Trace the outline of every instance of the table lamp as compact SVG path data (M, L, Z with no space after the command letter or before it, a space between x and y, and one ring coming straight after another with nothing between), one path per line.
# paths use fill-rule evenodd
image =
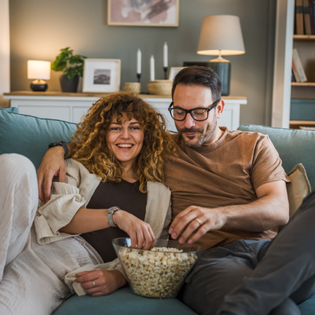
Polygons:
M233 55L244 54L245 50L242 35L239 17L230 15L214 15L212 16L207 16L203 18L198 47L197 54L206 55L218 55L218 57L209 61L208 65L218 74L222 84L222 95L225 96L230 94L230 81L231 65L229 60L222 58L222 55Z
M28 79L35 79L30 85L31 90L34 91L43 91L43 92L47 90L48 86L45 80L49 80L50 78L50 64L52 64L48 61L30 60L28 60L27 63L27 75Z

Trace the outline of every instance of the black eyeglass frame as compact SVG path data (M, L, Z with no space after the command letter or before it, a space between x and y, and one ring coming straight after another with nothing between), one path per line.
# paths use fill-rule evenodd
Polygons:
M188 112L194 120L199 121L203 121L207 120L209 116L209 112L214 108L215 108L221 99L220 99L218 100L217 100L211 104L210 104L208 108L200 107L195 108L188 110L182 108L177 106L175 107L171 107L173 106L173 102L169 105L168 110L169 111L172 118L177 121L183 121L186 119ZM195 118L192 112L195 110L197 110L200 109L206 110L207 114L207 117L204 119L200 120ZM183 119L175 119L172 114L172 109L180 109L184 111L185 113L185 115Z

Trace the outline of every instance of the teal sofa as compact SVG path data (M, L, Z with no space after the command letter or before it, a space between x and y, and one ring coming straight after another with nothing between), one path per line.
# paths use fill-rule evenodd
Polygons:
M49 143L61 140L65 141L69 141L73 133L76 128L75 124L63 121L50 119L43 119L31 116L23 115L17 113L0 110L0 154L7 153L19 153L29 158L34 164L37 169L41 160L47 149ZM72 296L62 304L54 313L54 315L79 315L83 314L94 315L102 314L103 315L128 315L132 314L141 315L159 314L168 315L192 315L196 313L176 299L169 299L163 300L143 298L132 293L129 287L125 287L110 295L96 298L88 296ZM298 163L303 163L308 175L312 187L315 188L315 168L313 164L315 153L315 131L297 130L284 129L250 125L243 125L238 129L246 131L260 132L264 134L268 134L278 151L283 161L284 168L288 172ZM315 315L315 296L312 297L299 305L302 315Z

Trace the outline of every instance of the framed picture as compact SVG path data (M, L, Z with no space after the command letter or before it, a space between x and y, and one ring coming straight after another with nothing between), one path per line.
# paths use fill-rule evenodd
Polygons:
M151 26L174 27L178 27L179 13L179 0L108 0L107 13L107 25L114 25L143 26Z
M120 89L120 81L121 63L121 59L85 59L84 62L83 88L82 89L83 92L118 92Z
M169 80L172 81L173 81L178 72L184 68L186 67L171 67L170 69L169 76Z

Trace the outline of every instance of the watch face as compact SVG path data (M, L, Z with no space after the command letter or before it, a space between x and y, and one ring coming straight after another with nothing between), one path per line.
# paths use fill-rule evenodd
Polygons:
M120 208L116 206L112 207L111 206L108 210L108 213L112 214L118 210L120 210Z

